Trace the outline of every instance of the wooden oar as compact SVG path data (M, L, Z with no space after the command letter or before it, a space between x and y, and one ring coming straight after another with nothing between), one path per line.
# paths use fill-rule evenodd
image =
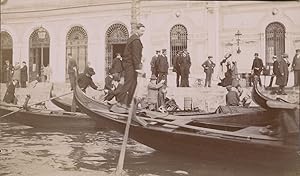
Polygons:
M136 113L137 103L136 97L137 91L138 87L139 89L139 83L140 85L141 81L142 74L138 72L137 84L136 89L134 93L132 102L131 103L131 108L130 106L128 117L124 134L124 136L123 140L120 154L117 167L115 174L118 176L119 176L124 172L123 169L124 161L125 157L126 147L128 139L130 126L132 118L134 117Z
M48 101L55 99L60 97L65 96L74 92L69 92L55 97L53 97L49 99L41 101L31 104L26 107L28 107L42 103ZM23 107L15 111L13 111L0 117L0 119L8 116L18 112L22 110L23 109L25 108Z

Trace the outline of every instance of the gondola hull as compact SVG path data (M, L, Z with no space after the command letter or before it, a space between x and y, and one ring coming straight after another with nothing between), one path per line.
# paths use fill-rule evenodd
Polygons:
M96 130L97 128L95 121L89 117L85 114L65 112L63 111L54 111L39 109L29 109L28 111L22 110L1 119L9 122L13 122L33 127L38 128L44 129L59 130ZM19 110L15 108L9 108L6 106L0 106L0 116L4 115L17 110Z
M270 161L274 162L279 161L284 161L284 163L294 163L296 156L296 152L298 149L298 145L286 145L281 139L275 140L264 139L264 137L260 138L252 138L251 134L239 135L236 133L232 133L234 135L226 135L231 133L225 132L222 135L222 129L215 133L207 132L199 130L194 130L186 128L180 128L172 129L165 127L161 124L155 125L149 125L144 127L133 121L130 127L130 138L131 138L154 149L165 152L169 152L174 154L187 155L194 157L203 159L204 157L215 158L219 158L257 162L261 161L266 162ZM90 100L79 92L79 89L76 89L75 96L78 105L82 111L97 120L97 124L104 125L123 134L126 124L126 118L123 118L119 115L114 115L107 113L103 110L99 111L100 107L97 108L100 103Z

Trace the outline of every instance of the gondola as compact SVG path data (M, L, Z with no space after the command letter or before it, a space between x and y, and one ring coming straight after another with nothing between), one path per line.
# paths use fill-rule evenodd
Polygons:
M13 114L6 117L0 119L2 121L4 120L8 122L15 122L24 125L30 126L36 128L56 130L96 130L96 124L94 120L89 117L85 114L79 113L74 113L63 111L56 111L44 109L36 108L29 108L26 110L21 110ZM0 105L0 116L7 114L11 112L19 110L22 107L8 104L1 102Z
M287 101L280 98L274 99L268 97L262 94L259 90L257 84L257 82L255 82L253 86L252 93L252 98L254 102L263 108L268 110L277 109L277 110L282 109L288 109L292 110L299 109L299 105L298 105L294 103L287 102Z
M72 100L72 98L65 98L57 97L59 98L54 98L52 97L56 97L53 94L53 84L50 90L50 98L52 98L54 99L51 99L51 102L58 107L68 112L71 112ZM76 112L80 112L80 110L76 105Z
M274 162L279 161L289 162L290 161L294 162L298 148L298 144L285 143L283 139L279 137L272 137L259 134L260 127L252 126L241 128L231 128L225 124L208 127L199 122L193 120L175 119L171 120L151 118L146 116L137 114L136 117L142 119L148 123L145 127L135 120L134 119L130 126L130 138L135 140L156 150L164 152L168 152L175 154L187 155L198 158L202 158L206 157L213 158L219 158L219 157L227 159L249 161L257 162L266 160ZM77 87L74 92L77 104L82 111L95 119L98 125L106 126L113 130L123 133L126 125L127 115L117 114L111 112L107 109L103 108L100 102L95 101L87 96ZM223 114L223 116L231 116L231 114Z

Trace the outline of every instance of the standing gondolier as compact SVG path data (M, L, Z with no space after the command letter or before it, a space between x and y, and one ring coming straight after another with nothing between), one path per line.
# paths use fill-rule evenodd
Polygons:
M270 79L270 83L268 87L271 88L273 83L274 78L274 76L275 78L278 73L278 65L277 56L275 55L272 57L273 61L273 65L272 63L273 69L272 70L273 72Z
M25 61L23 61L21 67L21 73L20 80L21 88L26 88L26 82L28 81L28 77L27 66Z
M278 74L276 76L276 84L279 85L279 89L277 93L278 94L286 95L285 90L284 92L284 87L287 85L288 79L289 74L288 67L290 64L287 59L288 57L288 55L287 54L283 54L281 59L278 60L278 66L279 64L278 70Z
M143 24L139 23L138 23L136 27L137 28L134 34L130 36L130 37L127 41L124 52L123 57L124 78L124 82L123 89L120 96L122 97L126 97L128 98L124 98L120 101L118 106L122 106L121 107L126 109L130 106L137 84L137 77L139 72L141 72L142 66L142 54L143 46L140 37L144 34L145 30L145 26Z
M75 59L73 58L71 53L68 53L68 72L70 81L71 89L72 90L76 89L75 88L76 75L75 74L77 71L77 64Z

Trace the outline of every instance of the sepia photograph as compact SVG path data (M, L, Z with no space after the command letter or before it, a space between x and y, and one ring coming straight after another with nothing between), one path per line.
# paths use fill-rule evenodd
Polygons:
M0 9L0 151L0 176L296 176L300 174L300 0L282 1L238 1L164 0L1 0Z

